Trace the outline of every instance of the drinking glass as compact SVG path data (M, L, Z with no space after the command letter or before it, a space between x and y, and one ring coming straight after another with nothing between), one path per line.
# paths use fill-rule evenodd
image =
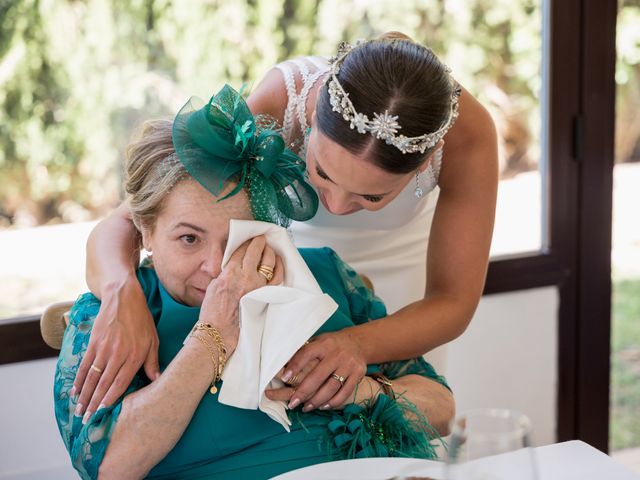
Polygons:
M467 412L457 417L453 424L446 460L445 479L450 480L539 480L537 466L531 440L531 422L524 414L506 409L479 409Z

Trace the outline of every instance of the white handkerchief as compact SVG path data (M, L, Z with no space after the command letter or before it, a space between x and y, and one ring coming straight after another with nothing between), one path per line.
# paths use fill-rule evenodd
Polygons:
M282 286L266 286L253 291L241 298L239 311L240 331L237 348L227 363L222 377L223 383L219 395L220 402L231 406L248 409L259 409L281 424L288 431L291 423L287 415L285 402L268 400L264 393L265 389L282 387L283 383L275 377L278 372L294 354L337 309L337 305L331 297L324 294L284 228L270 223L254 221L231 220L229 238L222 262L223 268L235 250L247 240L259 235L265 235L268 244L283 261L285 273Z

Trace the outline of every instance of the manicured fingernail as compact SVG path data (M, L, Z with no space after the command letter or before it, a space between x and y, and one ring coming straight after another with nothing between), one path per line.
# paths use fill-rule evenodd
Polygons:
M302 411L306 413L314 409L314 405L312 403L308 403L303 407Z
M74 413L75 416L81 416L83 411L83 405L80 403L79 402L76 406Z
M102 403L101 403L96 411L98 411L106 407L106 405Z
M294 398L294 399L290 401L288 407L289 409L293 409L297 407L301 402L302 401L298 398Z
M75 397L76 391L76 390L75 386L73 386L69 393L69 394L71 397Z
M322 406L319 408L322 410L327 410L331 408L332 407L328 404L326 404Z
M293 374L292 370L289 370L285 372L286 373L282 376L281 380L286 383L287 382L292 378Z
M84 416L83 415L82 423L85 424L86 424L89 419L91 418L92 414L92 412L88 410L87 410Z

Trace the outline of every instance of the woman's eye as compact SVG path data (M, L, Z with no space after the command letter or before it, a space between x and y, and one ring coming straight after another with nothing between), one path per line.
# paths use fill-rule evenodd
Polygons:
M180 238L182 242L188 245L192 245L196 243L197 242L197 238L195 235L191 234L185 234L187 235L182 235Z
M368 195L364 195L363 198L369 202L376 203L381 201L384 197L382 196L376 196Z
M316 166L316 172L319 177L325 180L329 180L329 178L320 168Z

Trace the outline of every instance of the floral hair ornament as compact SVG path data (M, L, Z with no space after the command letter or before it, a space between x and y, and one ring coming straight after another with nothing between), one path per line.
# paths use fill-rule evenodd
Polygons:
M292 220L304 221L314 217L318 207L318 196L304 178L305 163L286 146L278 128L267 117L253 116L241 94L226 84L205 106L199 106L205 102L193 96L176 115L173 125L172 137L176 153L189 175L217 198L229 181L238 182L234 189L218 201L223 200L238 193L244 186L247 190L254 219L288 226Z
M396 115L390 115L387 109L382 114L374 112L371 121L366 114L357 112L347 93L339 82L338 77L342 63L350 51L365 42L358 41L355 46L344 42L340 43L337 54L329 59L330 69L330 76L328 82L328 90L332 110L342 115L343 119L350 123L350 129L356 129L360 134L369 133L378 139L383 140L388 144L395 146L404 154L418 152L423 153L434 146L440 141L455 122L458 116L458 106L461 89L459 85L452 79L451 107L447 118L437 131L413 137L408 137L397 132L402 128ZM447 73L451 70L445 66Z

